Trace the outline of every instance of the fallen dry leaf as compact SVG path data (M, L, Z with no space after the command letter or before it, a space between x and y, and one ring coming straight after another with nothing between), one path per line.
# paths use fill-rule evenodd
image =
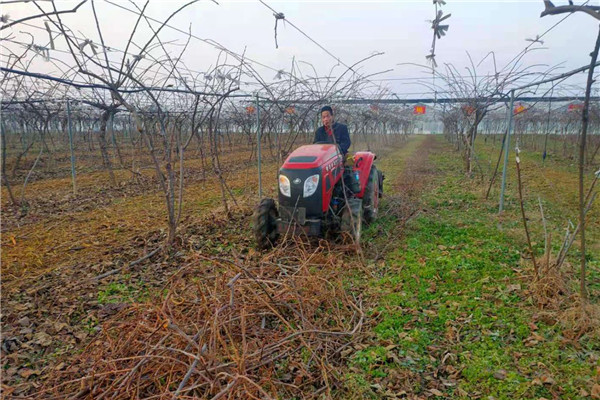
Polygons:
M521 290L521 285L519 284L512 284L507 286L507 292L511 293L512 292Z
M53 324L53 328L56 333L58 333L63 329L68 327L68 324L61 322L56 322Z
M543 385L542 381L538 378L534 378L531 382L532 385L541 386Z
M40 346L45 347L49 346L52 342L52 338L49 334L44 331L40 331L35 334L33 338L33 342L40 345Z
M28 368L24 368L24 369L19 370L18 374L23 378L26 379L33 375L39 375L41 371L37 370L33 370Z
M501 380L503 380L506 378L507 374L506 370L501 369L493 373L494 378Z
M541 378L542 383L549 385L551 385L555 384L555 380L551 377L543 375Z
M534 323L532 322L528 322L528 326L529 326L531 330L535 331L538 330L538 326Z
M595 399L600 399L600 386L599 384L595 384L592 386L591 393L591 397Z

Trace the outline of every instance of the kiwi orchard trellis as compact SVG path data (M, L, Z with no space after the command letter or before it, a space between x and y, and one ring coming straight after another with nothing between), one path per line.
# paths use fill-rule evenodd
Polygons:
M321 99L309 100L295 100L279 101L270 99L262 96L257 93L255 95L233 94L227 97L239 99L249 99L254 98L256 115L257 155L258 167L260 170L261 158L261 145L260 114L261 104L276 104L283 108L290 107L291 104L302 104L314 106L325 102L332 103L340 106L349 105L367 105L371 106L394 105L425 104L462 104L467 102L471 99L463 98L439 98L395 99L356 99L334 100ZM541 97L521 96L518 100L529 102L564 102L576 100L582 100L583 98L575 96L547 97ZM61 102L67 105L67 119L69 130L72 130L71 114L69 106L72 102L79 103L81 100L74 99L68 100L47 100L54 103ZM41 79L55 80L55 78L41 74L37 74L3 68L3 72L24 75L29 75ZM184 90L164 88L151 88L151 90L170 92L198 94L198 92L188 92ZM73 187L76 188L75 176L74 155L71 150L71 166L73 182ZM500 103L506 102L506 99L498 98L489 101ZM261 195L262 189L261 180L261 175L259 172L259 198ZM20 103L18 102L3 102L4 107ZM72 132L69 132L69 145L72 146ZM95 86L95 88L101 88L105 90L111 90L107 87ZM127 91L134 92L138 92L142 89L133 89ZM60 80L61 83L68 85L72 83ZM583 68L576 71L586 70ZM85 86L74 84L80 87Z
M249 76L260 83L264 83L252 65L246 61L244 55L236 54L224 48L219 49L226 54L225 60L217 59L217 66L211 70L194 75L179 62L192 37L188 32L187 41L176 58L169 53L168 44L159 38L159 34L173 16L194 2L187 3L175 11L155 28L148 23L150 34L149 38L143 38L145 44L139 45L132 41L139 25L152 20L144 14L147 4L136 12L137 20L119 63L108 54L116 49L105 45L96 10L92 2L92 13L96 23L99 43L86 38L78 38L63 22L61 15L76 12L86 1L71 10L58 11L55 3L51 1L52 11L45 11L36 3L41 13L4 25L3 30L36 18L48 18L45 24L51 39L50 47L30 43L23 54L11 53L7 61L3 83L10 84L12 74L20 74L24 78L40 78L77 88L90 90L86 98L76 99L66 91L57 97L58 84L51 89L54 98L69 99L68 119L72 102L79 101L103 110L99 134L101 152L104 166L109 172L112 184L116 184L108 154L105 133L108 121L114 121L114 114L126 109L147 145L166 201L169 221L168 243L172 243L177 225L175 186L175 173L172 168L172 143L167 138L166 123L173 111L172 106L164 102L165 93L193 96L192 109L201 111L202 115L192 117L191 131L188 137L180 142L177 135L177 150L183 162L183 152L202 124L207 123L209 132L217 133L225 101L237 97L251 97L252 95L233 95L238 91L242 76ZM50 56L50 51L65 54L70 63L75 63L76 69L69 69L60 77L43 76L27 70L29 63L23 63L23 57L28 54L32 59L41 58L58 66L65 62ZM3 107L16 104L8 100L18 100L30 105L36 98L36 83L30 79L30 86L18 84L17 91L10 93L10 88L4 87ZM227 211L227 192L234 199L222 176L216 143L210 133L211 158L214 170L221 184L224 206ZM156 117L158 142L162 143L164 163L162 167L155 153L155 144L151 135L147 134L147 125L141 117L149 112ZM336 88L337 82L325 88L327 96L344 91L348 93L356 92L364 77L354 72L341 86L341 90ZM295 86L305 85L309 93L316 93L310 84L289 74L294 91L298 91ZM271 99L281 95L281 88L274 88L263 84L264 90ZM257 103L257 134L261 132L260 107ZM179 196L179 211L181 211L182 180L181 176ZM59 40L63 40L67 48L58 49ZM227 62L227 55L235 58L235 65ZM75 189L74 160L72 156L72 175ZM138 47L135 53L129 53L129 48ZM8 179L4 179L6 187L10 187ZM28 92L19 99L19 92ZM159 55L150 52L158 48ZM143 80L149 77L153 79L147 83ZM6 37L7 42L12 42L12 37ZM205 90L197 89L199 83ZM207 107L198 107L201 102ZM157 81L158 72L162 77ZM203 80L197 79L201 73ZM178 87L174 88L173 79ZM151 69L158 69L157 74Z
M506 138L504 141L504 162L502 175L501 188L499 200L499 213L503 212L504 204L504 199L506 183L506 175L508 164L508 156L510 148L510 137L513 127L513 119L515 112L514 108L515 100L527 101L531 101L531 99L524 97L515 96L515 91L520 91L532 87L563 80L578 73L583 72L591 68L589 66L585 66L552 78L530 83L510 90L510 100L507 113L508 124ZM556 98L548 97L546 101L551 102L562 101ZM585 97L580 97L578 98L569 100L585 100ZM600 65L600 63L598 63L593 66Z
M18 100L29 106L39 99L69 101L68 118L75 104L89 104L103 111L103 119L113 127L116 113L126 113L133 121L146 144L164 193L169 217L169 242L173 238L177 222L173 149L183 161L184 150L198 134L198 130L207 129L213 169L222 185L223 203L227 210L227 197L233 198L220 171L216 139L222 123L230 117L227 103L234 99L255 99L256 113L255 131L259 166L262 160L261 143L265 132L271 146L271 131L275 136L278 157L295 144L296 135L286 142L288 149L280 149L283 137L273 128L284 112L286 104L305 105L288 130L308 132L319 105L325 102L340 106L350 122L362 127L371 126L403 127L405 134L414 118L405 104L424 103L437 105L469 103L475 99L455 90L449 98L393 99L388 89L373 84L372 77L355 73L357 65L378 55L372 55L346 68L337 81L320 84L318 75L309 80L298 73L299 63L293 63L291 72L277 71L278 75L285 76L287 81L275 85L267 84L256 70L258 63L212 42L225 56L218 55L217 66L205 72L190 71L181 61L181 56L187 49L191 40L202 40L179 28L186 41L179 49L160 39L161 32L168 27L172 17L195 2L186 3L161 22L146 16L146 8L125 8L135 16L136 24L122 50L106 44L93 2L91 12L97 29L97 40L76 36L62 18L66 14L79 12L86 1L82 1L74 9L58 10L56 2L50 2L51 9L35 4L41 13L2 25L2 30L21 25L26 26L35 19L46 18L45 28L51 38L48 45L35 43L32 36L30 43L19 42L9 36L3 40L26 49L23 53L11 52L3 69L3 107L15 107ZM166 129L168 124L175 124L184 102L188 113L191 108L191 121L184 122L190 131L188 137L172 136ZM29 70L30 60L43 59L57 67L62 76L43 76ZM103 122L100 127L101 150L105 167L111 174L111 162L106 152L103 136L108 124ZM496 89L483 99L491 104L506 103L507 94ZM244 78L253 80L261 88L250 94L238 94ZM149 25L149 36L141 38L141 45L134 40L138 26L145 23ZM34 79L53 80L57 85L41 89ZM379 113L372 110L365 112L364 105L379 105L389 108ZM161 144L165 162L161 166L155 153L157 144ZM467 146L472 154L476 128L476 124ZM71 172L75 188L74 156L72 151ZM147 134L148 127L156 127L156 134ZM65 68L65 59L78 68ZM259 172L259 196L263 190ZM66 86L79 88L77 94ZM3 171L5 186L10 185ZM550 101L560 101L567 97L558 97ZM169 138L175 138L175 150ZM17 81L17 88L7 85ZM53 118L48 110L48 118ZM18 74L23 78L15 79Z

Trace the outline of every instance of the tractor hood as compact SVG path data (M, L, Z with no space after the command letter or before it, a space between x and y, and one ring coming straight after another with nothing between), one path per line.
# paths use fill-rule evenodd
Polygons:
M318 168L338 155L340 155L336 145L332 144L314 144L310 145L305 145L298 148L290 154L282 166L285 169L307 169Z

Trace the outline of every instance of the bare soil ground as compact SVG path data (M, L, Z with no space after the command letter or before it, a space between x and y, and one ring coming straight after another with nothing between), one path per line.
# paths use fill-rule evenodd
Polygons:
M23 218L4 204L3 214L8 217L4 226L2 262L3 290L2 302L3 348L3 394L14 396L47 397L52 393L68 393L61 387L44 393L68 377L96 372L98 367L89 368L89 355L98 353L97 343L104 349L110 325L122 321L139 321L140 313L163 303L184 279L192 275L194 282L214 282L215 274L234 278L239 270L224 270L229 263L216 259L237 260L243 265L259 265L261 272L270 264L272 280L286 270L269 260L269 256L255 252L249 233L256 177L254 167L234 159L227 160L227 182L237 194L240 207L236 208L231 219L223 216L217 183L214 179L198 180L194 163L185 164L191 177L186 187L184 212L177 244L169 254L159 253L133 266L129 264L150 253L161 245L164 239L162 218L164 205L156 192L156 185L150 173L139 181L113 188L95 183L108 181L106 174L94 173L79 177L80 191L77 196L60 196L70 184L69 178L56 178L31 183L29 213ZM284 252L292 269L337 265L336 255L355 254L345 245L340 243L334 252L323 246L278 250ZM272 161L263 166L263 181L275 181L277 165ZM302 259L319 256L323 260L310 263L300 262L295 254L300 251ZM359 315L354 301L348 301L347 315ZM314 299L328 299L332 293L325 291ZM334 326L348 325L340 316ZM317 318L311 323L313 328L324 323ZM74 359L75 354L82 352L88 358ZM333 277L315 278L334 283ZM274 195L274 184L265 190ZM305 271L294 278L300 279L309 273ZM89 398L97 397L90 386ZM285 318L273 325L284 325ZM176 304L190 308L187 302ZM224 361L215 355L217 364ZM379 153L390 154L392 149Z

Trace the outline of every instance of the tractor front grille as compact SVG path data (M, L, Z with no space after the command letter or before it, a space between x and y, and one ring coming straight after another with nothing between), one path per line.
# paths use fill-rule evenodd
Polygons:
M292 210L297 210L304 209L304 218L321 218L323 215L323 198L322 181L319 182L318 188L314 194L306 198L303 197L303 189L305 180L312 175L319 174L322 180L321 168L305 169L288 169L282 168L279 173L287 176L291 183L291 197L285 196L279 192L279 202L280 208L286 207ZM294 183L295 180L299 183Z

